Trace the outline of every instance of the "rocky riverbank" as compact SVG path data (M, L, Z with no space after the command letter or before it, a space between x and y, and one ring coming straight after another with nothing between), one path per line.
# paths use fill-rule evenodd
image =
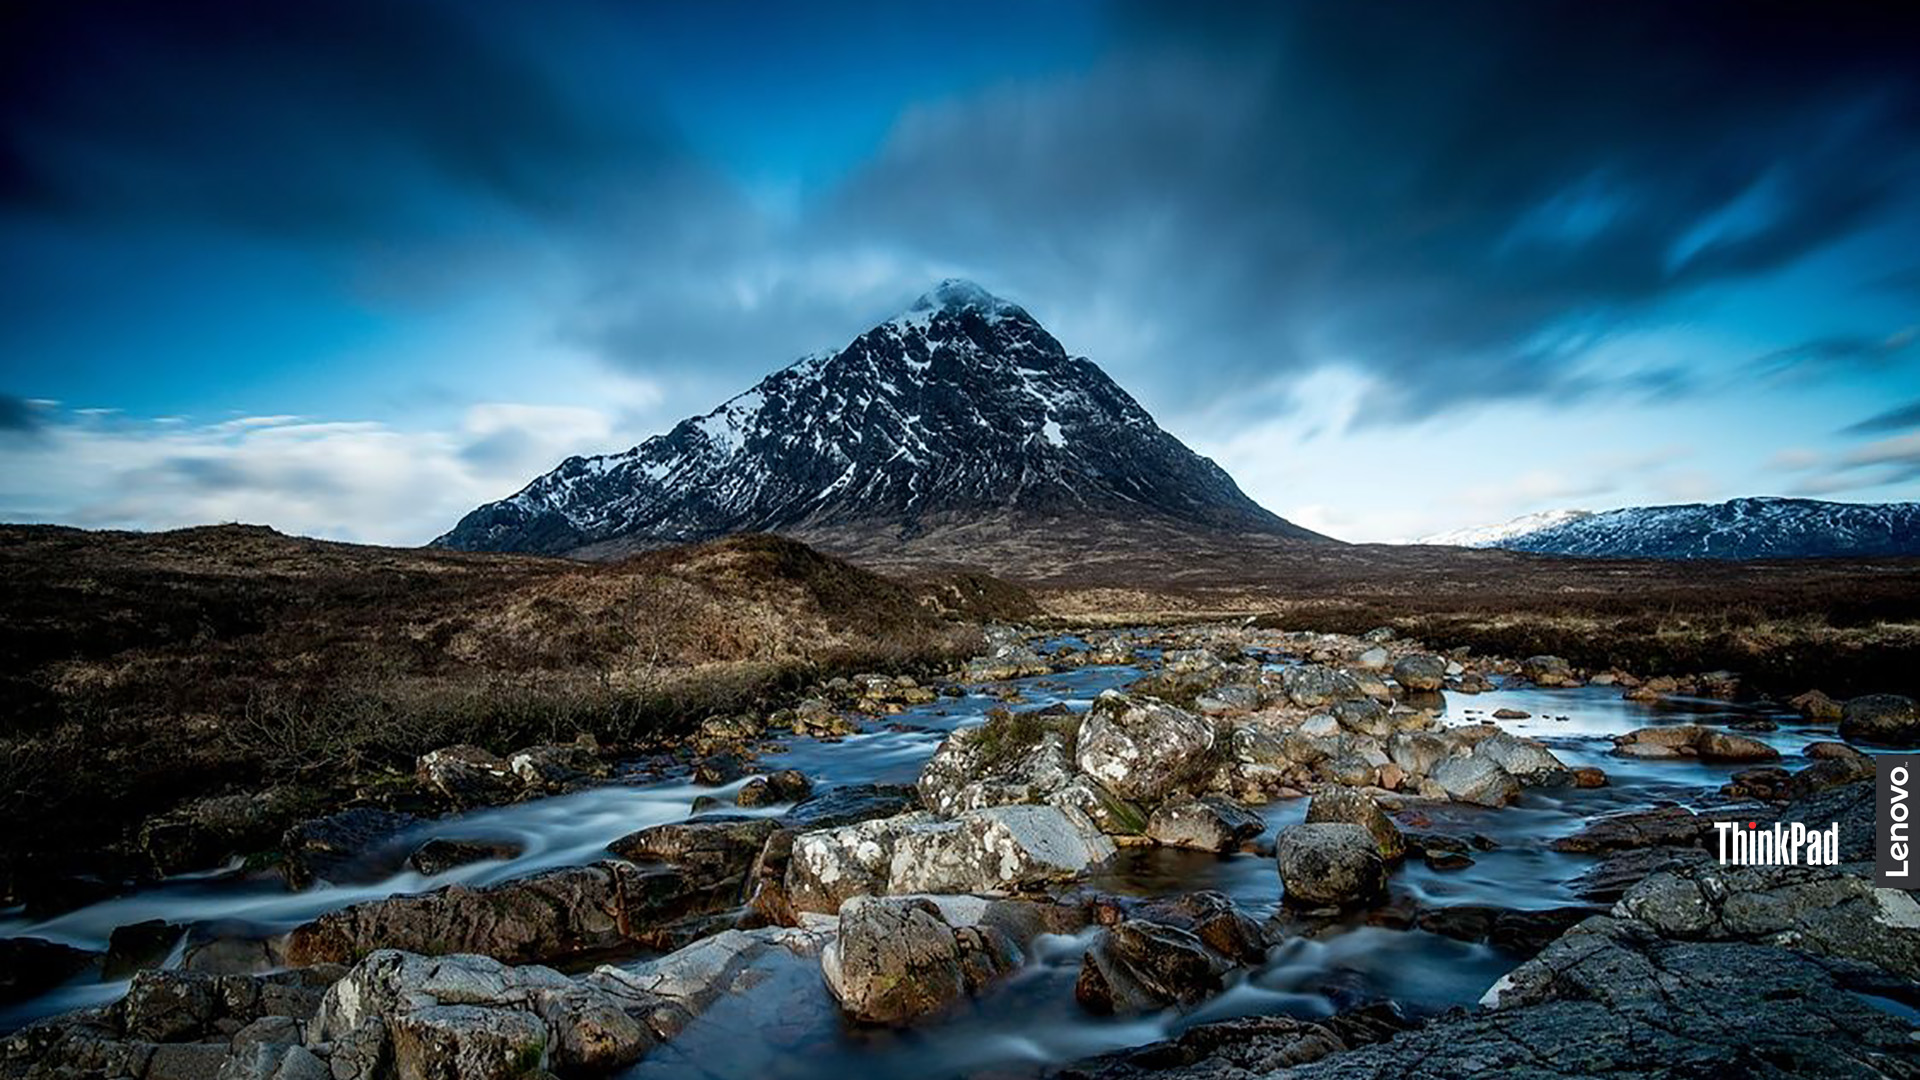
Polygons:
M1780 1072L1920 1071L1908 1002L1920 1001L1920 907L1866 884L1871 760L1851 745L1920 742L1914 703L1888 694L1842 703L1809 693L1791 707L1838 736L1783 749L1765 709L1731 722L1652 723L1613 732L1598 766L1569 739L1520 733L1544 719L1508 705L1483 716L1474 698L1509 686L1612 694L1638 709L1741 696L1730 672L1659 681L1616 670L1580 671L1554 657L1494 658L1373 635L1289 634L1237 624L1041 640L1007 628L949 681L874 675L822 684L790 710L707 720L677 760L708 788L697 814L620 834L598 854L535 874L345 903L246 950L148 948L124 999L19 1030L0 1049L0 1075L376 1077L586 1075L666 1060L714 1015L808 975L852 1029L938 1029L1011 993L1037 962L1065 963L1074 1007L1089 1017L1156 1017L1180 1030L1174 1040L1075 1065L1082 1075L1242 1075L1298 1066L1304 1075L1693 1075L1718 1053ZM1480 1007L1437 1014L1327 987L1336 1011L1203 1022L1289 950L1358 928L1452 940L1509 959ZM455 868L520 857L448 821L442 836L426 813L365 807L308 821L281 837L280 872L291 887L421 866ZM619 789L639 774L586 744L540 744L501 758L458 745L423 755L411 784L449 809ZM1583 866L1559 903L1448 902L1444 881L1508 854L1499 822L1603 796L1610 800L1551 836L1550 856ZM1721 867L1708 851L1717 819L1840 823L1844 858L1838 867ZM810 762L877 751L890 728L928 748L907 784L819 782L826 769L772 768L804 741ZM1127 876L1137 860L1204 859L1226 869L1262 864L1265 884L1218 890ZM1723 779L1683 805L1622 804L1621 781L1663 769L1706 769ZM8 947L56 984L90 961L14 941ZM921 734L956 698L1000 700L982 721ZM1084 705L1027 703L1050 683L1089 686ZM1817 1054L1833 1038L1851 1039L1846 1053ZM1764 1033L1743 1041L1729 1017ZM752 1038L787 1039L777 1023Z

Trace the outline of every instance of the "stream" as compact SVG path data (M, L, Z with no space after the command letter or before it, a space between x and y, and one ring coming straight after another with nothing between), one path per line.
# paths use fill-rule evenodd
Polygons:
M901 1032L845 1024L811 960L765 960L764 980L750 992L721 1001L624 1077L949 1077L982 1072L1015 1076L1102 1052L1159 1040L1192 1023L1257 1013L1322 1017L1356 1001L1390 999L1414 1015L1472 1003L1521 958L1415 929L1386 929L1357 921L1312 939L1292 937L1271 949L1266 964L1236 975L1226 991L1191 1013L1109 1018L1084 1014L1072 996L1085 939L1049 936L1034 943L1023 969L959 1013ZM1611 757L1609 735L1660 723L1720 724L1763 717L1780 725L1772 732L1743 732L1778 749L1791 769L1807 742L1834 738L1833 730L1785 713L1718 701L1674 699L1648 703L1623 700L1617 686L1573 689L1503 689L1477 695L1447 694L1446 722L1481 722L1503 707L1532 714L1499 725L1547 744L1569 766L1597 765L1610 776L1605 788L1528 788L1518 805L1495 810L1452 804L1422 809L1435 832L1483 835L1497 844L1464 869L1438 872L1413 859L1392 873L1392 893L1428 906L1476 903L1534 910L1578 903L1568 884L1595 860L1553 852L1548 845L1597 815L1669 800L1697 804L1742 767ZM605 845L642 827L686 818L695 795L729 795L734 788L696 787L683 780L621 783L421 823L393 843L408 849L434 836L512 840L523 847L516 858L466 865L429 878L409 870L369 884L318 884L302 893L235 868L183 876L39 922L0 911L0 936L28 936L104 951L115 928L156 918L191 925L195 936L267 937L347 904L459 882L477 885L606 857ZM799 769L818 791L854 783L911 783L947 732L981 722L999 699L971 686L967 694L865 722L865 732L835 741L785 737L761 766ZM1272 859L1249 853L1221 856L1160 848L1125 848L1090 884L1108 892L1139 897L1218 889L1258 920L1278 910L1279 884ZM1133 666L1093 666L1018 681L1024 710L1059 703L1083 711L1101 691L1141 677ZM0 1012L0 1033L38 1018L116 999L129 984L94 973ZM1307 799L1262 806L1268 835L1304 817Z

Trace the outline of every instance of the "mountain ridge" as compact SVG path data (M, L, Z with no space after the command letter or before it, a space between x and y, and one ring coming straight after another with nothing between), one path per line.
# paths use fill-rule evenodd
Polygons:
M746 532L780 532L799 536L907 543L935 529L992 517L1043 524L1074 516L1125 524L1151 519L1201 531L1251 534L1290 541L1332 542L1272 514L1241 492L1224 470L1160 428L1139 403L1089 359L1071 355L1021 307L967 281L949 278L897 316L860 334L843 349L812 353L768 375L754 387L621 453L568 459L506 499L480 506L433 543L444 548L604 556Z
M1756 495L1718 502L1626 507L1601 512L1555 511L1531 518L1566 515L1566 519L1531 530L1501 532L1527 519L1476 529L1465 529L1424 539L1420 543L1444 543L1440 537L1486 535L1462 546L1587 558L1718 559L1735 560L1830 557L1879 557L1920 555L1920 503L1850 503Z

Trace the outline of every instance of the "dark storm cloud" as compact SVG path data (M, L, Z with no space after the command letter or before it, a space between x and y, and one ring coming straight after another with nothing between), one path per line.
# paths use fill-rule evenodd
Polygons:
M912 116L842 205L843 224L989 265L1009 265L1046 295L1104 289L1124 307L1162 314L1161 361L1196 396L1292 373L1329 358L1368 369L1381 380L1371 405L1377 418L1426 415L1463 400L1639 390L1579 369L1617 326L1667 299L1785 266L1886 216L1912 189L1920 108L1917 10L1883 3L1800 6L1766 3L1609 4L1529 3L1214 5L1127 8L1136 45L1121 59L1070 84L1025 86Z
M42 419L36 406L27 400L9 394L0 394L0 434L20 434L37 432L42 425Z
M0 209L67 220L217 225L306 242L386 240L456 225L477 205L502 207L550 221L580 210L601 211L610 185L631 184L672 163L678 151L635 102L620 110L587 107L567 93L548 59L524 48L484 7L354 0L318 4L196 0L165 3L101 2L10 4L0 36Z
M1879 434L1920 428L1920 401L1913 401L1862 420L1843 429L1843 434Z

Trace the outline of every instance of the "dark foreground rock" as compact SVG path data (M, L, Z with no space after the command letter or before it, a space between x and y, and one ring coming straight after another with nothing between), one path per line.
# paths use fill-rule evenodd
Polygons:
M855 896L841 906L839 935L822 953L822 972L827 986L848 1016L865 1023L900 1025L946 1011L1013 969L1019 963L1020 951L1003 933L990 926L952 925L937 904L927 898Z

